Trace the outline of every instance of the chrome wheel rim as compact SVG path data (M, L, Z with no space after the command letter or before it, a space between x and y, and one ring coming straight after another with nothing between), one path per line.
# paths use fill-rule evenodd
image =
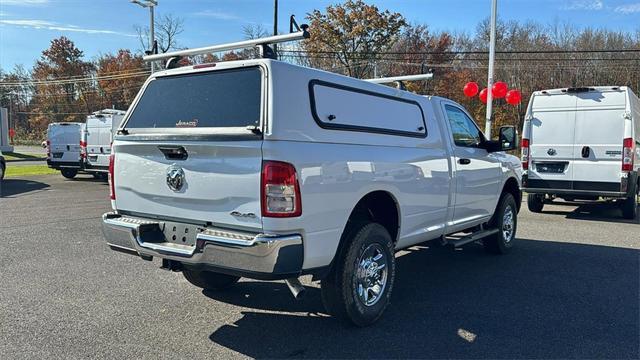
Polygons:
M513 209L508 205L503 215L502 228L503 238L505 243L509 243L512 239L514 231L515 223L515 217Z
M373 306L380 300L386 288L388 276L388 258L381 245L377 244L371 244L362 252L358 260L355 283L355 289L356 295L363 305L368 306Z

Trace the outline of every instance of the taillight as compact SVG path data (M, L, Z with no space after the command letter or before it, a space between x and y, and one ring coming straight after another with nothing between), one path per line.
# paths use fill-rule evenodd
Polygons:
M521 143L522 147L521 152L522 150L521 158L523 170L528 170L530 156L529 139L522 139Z
M111 201L116 199L115 193L114 174L115 154L111 154L109 158L109 165L108 180L110 192L110 197Z
M50 146L50 140L47 140L46 142L47 154L47 158L50 158L51 157Z
M86 146L87 146L86 142L82 141L80 141L80 154L81 158L85 158L87 157Z
M634 142L633 138L625 138L623 141L622 164L622 171L628 172L633 170L634 160Z
M296 170L293 165L288 163L275 161L264 161L262 166L261 187L261 198L262 216L267 217L295 217L301 215L301 198L299 185L297 177Z

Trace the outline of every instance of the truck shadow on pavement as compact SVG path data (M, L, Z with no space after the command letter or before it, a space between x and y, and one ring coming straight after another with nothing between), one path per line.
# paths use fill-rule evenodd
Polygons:
M348 327L325 315L317 287L308 287L307 297L298 302L292 299L285 285L248 281L225 293L204 293L212 299L249 308L235 324L221 326L210 335L211 341L248 356L259 358L307 357L314 358L592 358L638 358L640 330L639 291L640 262L638 250L621 248L523 239L518 239L517 247L507 256L486 255L481 246L475 244L458 251L437 247L425 248L406 252L397 259L397 274L392 301L381 321L371 327L363 329Z
M50 185L42 182L32 180L14 179L4 179L0 184L0 197L8 197L34 191L46 189L50 187Z
M572 203L565 202L555 202L552 204L566 206L566 211L558 210L543 210L543 213L561 215L565 215L567 219L610 222L617 223L637 224L640 219L626 219L622 217L622 213L618 204L614 202Z

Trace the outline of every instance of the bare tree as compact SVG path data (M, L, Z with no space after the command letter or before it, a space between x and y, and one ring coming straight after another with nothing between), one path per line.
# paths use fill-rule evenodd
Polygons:
M184 30L184 19L170 14L166 14L159 17L155 24L155 37L158 44L158 52L163 53L179 48L177 38ZM151 46L149 42L149 27L134 26L137 33L143 51L150 50Z

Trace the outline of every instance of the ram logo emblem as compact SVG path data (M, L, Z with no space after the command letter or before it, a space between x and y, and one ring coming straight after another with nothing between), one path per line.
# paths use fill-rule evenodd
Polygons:
M168 168L166 177L166 181L167 185L171 190L176 191L180 191L184 185L185 181L185 175L184 170L180 167L176 165L173 165Z

